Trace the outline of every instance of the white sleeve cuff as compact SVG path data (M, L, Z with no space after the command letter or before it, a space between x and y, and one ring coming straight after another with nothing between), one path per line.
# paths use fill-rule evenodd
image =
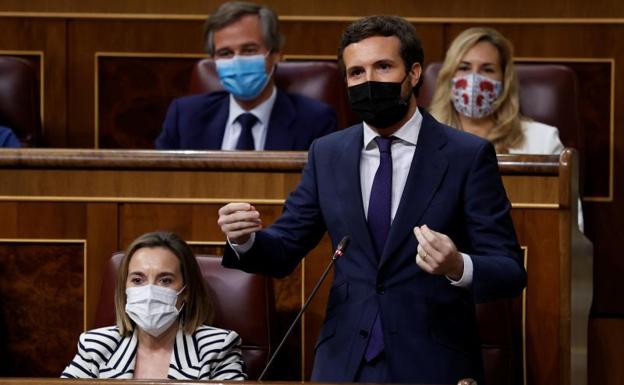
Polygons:
M237 256L240 260L240 256L250 250L254 243L255 239L255 233L251 233L250 236L249 240L242 244L238 244L234 243L228 239L227 240L228 243L234 251Z
M457 286L463 288L470 288L473 278L473 264L470 256L464 253L460 253L462 257L464 265L462 277L456 281L452 279L447 276L447 277L451 282L452 285Z

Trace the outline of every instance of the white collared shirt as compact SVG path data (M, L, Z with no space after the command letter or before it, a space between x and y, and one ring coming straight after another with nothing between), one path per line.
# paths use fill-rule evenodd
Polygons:
M270 117L276 98L276 89L274 85L272 92L268 99L252 109L247 111L242 108L235 99L233 95L229 95L229 113L227 122L225 128L224 135L221 147L222 150L235 150L242 128L240 124L236 119L242 114L248 112L256 116L257 120L256 124L252 128L252 133L255 145L255 150L264 150Z
M419 110L416 110L412 117L400 128L392 135L398 139L393 141L391 147L392 167L391 219L394 219L405 186L412 161L414 156L419 133L422 122L422 115ZM365 122L363 122L363 145L360 163L360 175L362 199L366 217L367 217L369 203L373 180L380 162L380 155L377 144L374 140L379 134L375 131Z

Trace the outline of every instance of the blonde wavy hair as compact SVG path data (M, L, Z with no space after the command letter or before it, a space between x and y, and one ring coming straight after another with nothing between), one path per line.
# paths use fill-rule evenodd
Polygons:
M499 52L501 68L503 73L502 88L501 94L494 104L494 111L493 115L494 125L486 138L494 144L497 152L506 154L510 149L521 145L524 140L524 136L521 126L521 121L527 119L520 115L519 108L518 83L513 61L513 45L501 34L492 28L480 27L472 27L459 34L450 45L437 78L436 88L430 108L431 113L440 121L455 128L462 129L458 114L453 105L451 95L451 81L467 51L479 43L485 41L491 43Z

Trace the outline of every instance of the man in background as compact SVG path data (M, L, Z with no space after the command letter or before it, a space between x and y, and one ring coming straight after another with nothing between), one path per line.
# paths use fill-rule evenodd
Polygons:
M21 147L20 141L10 128L0 125L0 148L17 148Z
M214 59L220 80L225 91L184 97L174 100L168 110L161 133L156 140L156 148L164 149L259 150L307 150L313 140L336 130L336 118L334 110L323 103L300 95L288 94L277 89L274 84L274 75L276 64L280 60L283 38L279 31L277 15L267 7L247 2L225 2L206 20L204 38L207 51L210 57Z

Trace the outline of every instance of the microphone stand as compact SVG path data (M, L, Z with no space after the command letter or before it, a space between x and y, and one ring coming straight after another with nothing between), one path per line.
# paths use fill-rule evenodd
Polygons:
M286 332L283 338L275 350L270 359L259 376L257 381L261 381L270 366L297 323L309 305L334 264L337 258L343 255L350 241L350 237L348 236L343 237L332 256L330 261L313 289L295 318Z

